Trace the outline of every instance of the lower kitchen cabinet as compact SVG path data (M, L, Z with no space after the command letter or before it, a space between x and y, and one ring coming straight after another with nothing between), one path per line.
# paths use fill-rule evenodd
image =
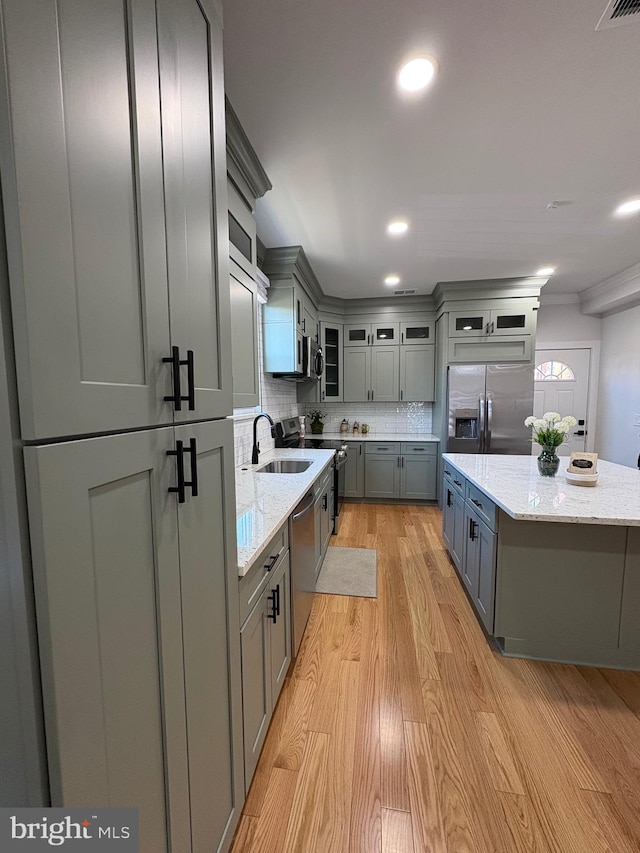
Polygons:
M462 573L465 543L465 505L464 492L459 490L454 483L451 473L445 466L443 482L443 536L451 557L458 572ZM464 488L464 479L455 480Z
M494 620L496 554L496 534L488 527L475 510L466 503L465 515L466 540L462 576L479 616L489 633L493 634Z
M400 498L400 456L395 454L367 452L365 456L365 497L370 498Z
M365 496L369 498L380 498L412 500L435 500L437 495L437 445L433 443L419 443L399 442L379 443L371 442L365 448Z
M320 572L333 529L333 502L334 498L333 479L333 468L329 468L317 489L317 496L314 506L314 512L316 560L315 570L316 578Z
M273 711L283 685L292 656L290 565L289 551L285 550L272 569L260 597L241 628L242 685L243 699L243 720L245 755L245 786L248 791L266 735Z
M25 448L31 541L52 806L129 805L139 808L142 853L228 849L243 800L239 634L232 426L229 421L212 421ZM187 486L184 502L179 504L176 493L176 439L189 448L191 438L196 440L195 457L185 462L187 470L197 470L198 495Z
M345 497L354 498L359 498L364 497L365 462L364 443L347 439L348 449L348 453L345 474Z

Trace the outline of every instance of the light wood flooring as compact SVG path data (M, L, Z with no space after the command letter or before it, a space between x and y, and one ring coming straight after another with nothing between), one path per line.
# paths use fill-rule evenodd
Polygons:
M317 596L300 652L280 697L234 842L233 852L298 853L513 853L543 851L562 853L640 852L640 674L502 658L486 641L442 545L440 512L436 508L348 504L336 546L378 548L378 599Z

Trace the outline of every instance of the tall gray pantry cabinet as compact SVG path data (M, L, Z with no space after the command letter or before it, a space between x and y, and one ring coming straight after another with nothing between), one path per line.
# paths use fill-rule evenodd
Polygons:
M7 256L2 285L10 284L11 319L3 299L3 329L13 336L17 397L9 391L9 403L20 418L14 439L24 446L24 460L31 553L50 798L53 806L139 806L142 853L204 853L229 847L243 798L242 743L233 453L231 367L221 4L212 0L1 0L3 65L0 98L0 162Z

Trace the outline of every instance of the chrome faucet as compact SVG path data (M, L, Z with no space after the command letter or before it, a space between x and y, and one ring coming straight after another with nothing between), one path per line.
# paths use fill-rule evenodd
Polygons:
M253 439L252 460L252 464L257 464L259 460L259 454L260 450L258 441L257 440L257 423L259 419L263 417L267 419L271 425L273 434L274 423L271 417L266 412L260 412L255 418L253 424Z

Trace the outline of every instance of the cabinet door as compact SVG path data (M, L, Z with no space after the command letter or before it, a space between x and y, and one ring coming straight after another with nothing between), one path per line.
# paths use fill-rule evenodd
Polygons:
M535 313L532 307L523 308L521 304L516 303L512 304L508 304L503 308L491 310L489 320L489 335L505 335L509 336L524 335L529 335L535 333L536 317Z
M185 708L178 527L175 497L168 493L176 465L165 453L174 446L172 427L25 449L30 525L51 800L53 806L70 807L94 803L111 806L134 803L140 810L141 853L191 853L189 789Z
M371 399L376 402L395 402L399 400L399 347L390 347L373 348L371 360Z
M400 400L407 402L424 401L433 401L435 397L435 346L414 346L400 346Z
M334 505L333 488L332 478L323 491L322 502L321 539L322 560L324 557L332 534L333 522L333 507Z
M400 324L397 322L381 322L371 324L371 343L375 346L380 346L399 345L400 341Z
M313 305L308 298L305 297L303 308L303 335L309 336L317 341L318 337L318 330L317 313Z
M291 615L290 562L288 550L274 573L270 585L270 592L269 613L273 613L275 606L275 622L269 620L270 630L270 661L271 697L272 707L275 706L284 682L292 658Z
M23 438L29 439L118 430L173 421L172 409L162 398L171 392L170 371L161 358L170 355L157 46L153 0L109 4L97 0L57 4L35 0L26 9L24 0L2 2L3 43L7 70L9 120L3 132L2 184Z
M271 714L271 675L269 649L269 625L268 614L271 608L269 601L269 590L266 590L243 626L241 632L242 676L245 786L248 791L266 735Z
M364 496L364 460L363 443L348 441L348 455L345 473L345 497L359 498Z
M325 323L321 323L321 341L325 362L325 366L321 382L321 400L331 402L343 402L343 373L342 350L342 325L337 325Z
M453 312L449 312L449 337L472 337L476 338L488 334L488 327L490 315L490 310L472 309L467 311Z
M400 323L400 331L401 335L400 342L401 345L414 345L435 344L435 321L431 320L404 322Z
M453 530L453 547L451 554L453 561L461 575L464 559L466 539L465 516L465 503L464 498L458 491L454 489L452 498L453 502L454 523Z
M638 616L640 609L640 528L628 528L624 574L619 641L619 648L627 650L640 651L640 620Z
M366 453L365 458L365 496L376 498L399 498L399 488L400 456L382 454Z
M228 273L229 249L227 219L225 112L222 70L222 28L213 0L157 0L160 68L160 87L170 314L172 345L179 347L181 358L185 359L188 349L194 352L195 411L185 405L175 415L176 421L226 416L232 409L231 348ZM183 387L187 388L187 371L183 368Z
M344 402L364 402L371 398L371 361L372 353L371 348L359 347L345 347L343 351L344 365Z
M230 280L233 399L233 407L243 407L259 405L258 343L257 336L257 294L255 282L232 261Z
M227 178L229 243L230 258L242 268L249 276L253 276L256 263L256 223L252 211L238 191L231 180Z
M184 687L186 695L192 837L193 850L204 853L221 842L243 800L241 773L242 759L240 672L238 578L237 574L233 426L231 419L182 426L175 429L176 438L188 446L191 438L196 440L196 468L185 453L185 479L192 481L197 473L197 497L187 485L187 500L178 506L184 650Z
M443 495L442 502L443 524L442 532L445 543L449 552L452 553L453 549L455 513L454 510L454 490L448 477L443 477Z
M362 324L346 324L344 327L344 340L345 346L354 347L358 346L365 347L371 345L371 324L366 323Z
M479 573L480 549L480 543L479 528L481 523L473 511L465 505L464 522L465 535L464 538L464 545L462 561L462 578L474 602L477 600L477 593Z
M401 474L400 497L415 500L436 500L436 488L437 456L416 455L402 455L401 460Z
M497 537L482 520L478 520L477 531L479 550L477 589L475 600L477 612L489 633L493 635L494 627L496 560L496 547Z

